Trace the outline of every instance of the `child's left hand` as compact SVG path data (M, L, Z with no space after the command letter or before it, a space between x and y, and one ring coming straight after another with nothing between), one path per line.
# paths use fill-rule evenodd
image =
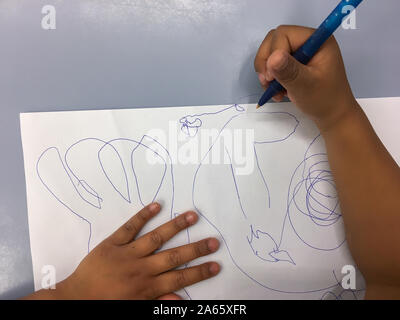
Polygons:
M103 241L84 258L72 275L57 285L55 290L41 290L27 298L93 299L154 299L159 298L178 299L177 295L171 294L175 291L218 274L220 267L216 262L209 262L197 266L176 270L172 270L197 258L215 252L219 246L218 240L214 238L205 239L200 241L175 248L153 253L179 232L194 224L198 219L196 214L190 211L181 215L150 232L138 238L136 236L146 223L160 211L160 204L153 203L140 211L109 237Z

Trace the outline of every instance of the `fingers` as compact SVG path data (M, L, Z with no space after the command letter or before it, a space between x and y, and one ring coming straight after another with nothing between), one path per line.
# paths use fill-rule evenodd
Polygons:
M271 42L275 29L272 30L268 32L268 33L261 44L256 55L254 63L254 67L256 72L260 74L265 74L266 68L266 62L270 54L271 44Z
M254 64L255 69L257 73L263 73L266 77L267 68L266 63L268 59L273 52L278 49L284 50L291 53L298 49L311 35L314 31L314 29L310 28L295 26L279 26L278 28L270 31L265 38L260 46L255 59Z
M291 53L298 49L310 36L314 31L314 29L296 26L287 26L283 25L270 31L263 41L257 53L254 64L256 72L258 73L259 80L264 89L268 86L270 82L276 78L276 75L270 67L275 65L268 62L272 54L277 50L283 51L289 53ZM281 101L285 94L279 94L274 97L274 101Z
M278 49L272 53L267 62L267 66L273 77L280 82L285 89L295 95L298 91L302 91L305 86L307 87L309 80L309 73L307 69L304 65L299 62L286 51Z
M161 208L160 204L156 203L152 203L141 210L111 235L109 239L116 245L123 245L128 243L132 241L137 235L147 222L158 213L159 213Z
M209 262L196 266L192 267L174 271L167 272L160 275L156 278L156 285L160 291L160 295L171 292L176 291L185 287L201 281L212 277L218 274L220 270L219 264L215 262Z
M170 239L179 232L194 224L198 219L197 215L194 211L190 211L180 215L174 219L151 231L136 240L132 244L132 248L134 249L135 255L140 257L149 255L161 247L164 243Z
M214 238L208 238L200 241L175 248L163 251L157 254L151 256L147 258L149 265L153 274L159 274L175 268L180 266L202 256L210 254L218 250L219 246L219 241Z
M271 47L270 54L274 52L274 51L278 49L291 53L293 52L293 50L288 38L287 34L283 33L279 27L274 33L272 38L271 41Z
M269 83L269 81L268 81L263 73L258 73L259 81L264 90L268 87Z
M302 46L309 38L313 33L316 29L306 27L289 25L281 25L275 29L269 41L271 42L270 47L270 53L277 49L287 50L287 52L292 53Z

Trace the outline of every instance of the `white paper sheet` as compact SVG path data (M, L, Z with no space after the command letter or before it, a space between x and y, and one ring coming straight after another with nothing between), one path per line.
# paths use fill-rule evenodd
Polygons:
M268 105L256 111L253 105L214 106L37 113L21 114L21 129L24 155L30 238L36 291L41 288L44 266L51 265L55 267L58 282L68 276L91 249L146 204L156 200L163 204L162 212L150 222L143 233L189 209L195 209L201 216L197 224L168 242L166 249L214 235L222 242L218 253L195 260L191 265L210 260L218 261L223 269L217 277L186 288L179 293L184 297L196 299L314 299L353 298L363 296L363 277L357 272L357 290L344 291L341 286L342 266L354 264L346 245L341 214L323 142L315 125L290 103ZM359 100L368 113L374 114L372 121L394 157L399 160L400 149L392 135L399 136L399 130L393 117L400 105L400 98Z

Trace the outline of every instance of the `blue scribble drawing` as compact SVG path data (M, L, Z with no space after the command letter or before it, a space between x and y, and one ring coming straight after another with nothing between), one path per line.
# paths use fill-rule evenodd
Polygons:
M274 238L268 233L261 230L256 230L254 233L253 225L249 224L249 235L246 237L250 247L256 256L265 261L276 262L286 262L295 264L289 253L285 250L281 250ZM262 172L260 166L256 148L257 145L270 144L276 143L284 141L294 134L298 126L299 122L295 116L286 112L257 112L258 117L261 114L272 116L289 118L287 119L291 121L292 126L285 135L271 138L266 140L257 140L253 141L253 149L256 166L259 177L262 179L268 199L268 207L270 208L271 199L267 181ZM241 116L250 114L249 113L243 114L245 108L235 105L221 110L214 113L206 113L187 116L181 119L196 119L196 123L200 124L193 133L189 137L194 137L198 132L203 122L199 117L209 116L218 114L234 108L238 113L231 116L227 122L225 123L220 131L220 135L226 127L233 121ZM247 216L242 204L241 198L233 167L232 158L229 150L225 149L226 154L230 161L229 165L237 199L244 218L247 219ZM214 145L218 140L219 136L210 147L203 159L204 160L212 149ZM262 250L254 249L259 246L262 241L264 245ZM187 125L181 127L182 131L187 132ZM201 166L201 164L195 174L194 181L195 181L197 173ZM195 201L194 206L196 207ZM194 182L193 189L195 184Z
M335 250L344 244L345 240L344 233L341 240L334 237L329 237L336 231L331 226L342 224L342 216L340 212L339 201L330 169L326 153L313 153L312 150L314 146L321 142L322 138L319 134L310 144L304 156L304 160L298 165L293 174L290 182L288 194L287 218L293 230L301 241L306 245L316 250L327 251ZM313 227L312 232L324 234L326 239L335 239L333 243L325 244L314 243L307 233L301 231L296 228L296 224L307 219ZM320 184L330 189L330 193L326 193L319 189ZM299 199L303 200L300 203Z
M167 175L170 192L169 203L165 205L169 207L170 218L173 218L174 198L174 176L172 163L168 151L152 137L145 135L139 140L135 140L123 138L114 139L107 141L96 138L87 138L79 140L68 147L63 156L57 147L50 147L43 151L36 164L37 176L49 193L61 204L73 214L84 221L89 227L87 247L87 251L90 252L93 233L93 222L101 217L112 219L112 215L105 215L103 211L106 197L111 202L116 200L126 204L132 204L133 190L135 191L136 202L140 202L142 206L155 200L158 196L161 188L166 182ZM145 186L139 174L140 170L136 162L140 149L149 151L162 162L162 168L158 173L159 181L147 192L148 198L144 200L142 190ZM152 176L157 176L157 172L152 168ZM94 178L104 177L101 181L95 181ZM84 165L84 159L88 159L88 164ZM72 160L79 159L77 163ZM156 151L153 146L158 146ZM81 201L76 201L78 196ZM159 150L163 151L161 155Z
M304 256L335 255L345 243L344 234L337 234L343 223L338 198L326 153L321 152L322 139L318 134L299 152L297 165L293 165L293 158L285 164L285 155L281 150L290 149L297 141L300 121L294 114L284 111L269 111L249 112L239 105L232 105L217 111L186 115L178 120L180 129L189 141L199 138L202 128L207 127L208 119L213 120L213 127L218 133L209 143L198 165L193 168L192 175L184 178L180 183L187 183L194 209L219 235L234 266L250 283L273 293L288 293L292 294L321 293L323 298L343 299L359 291L342 290L334 271L326 274L324 285L281 283L268 274L269 268L282 268L293 277L303 278ZM76 141L63 151L52 145L41 153L36 164L37 176L49 194L72 214L88 225L87 253L103 236L96 233L96 223L110 226L113 216L108 211L139 204L143 206L162 197L167 200L168 219L175 218L176 189L173 165L169 150L152 137L144 134L140 139L118 138L109 140L89 137ZM226 145L222 150L227 163L208 165L209 158L227 130L242 128L247 123L253 123L251 129L255 132L250 150L254 170L247 176L238 176L234 150ZM150 154L160 163L146 172L144 168L149 165L143 160L146 154ZM191 243L191 232L189 228L185 233L186 241ZM253 203L257 205L258 213L251 210ZM191 298L190 289L185 287L184 292ZM253 185L257 192L243 187ZM240 251L234 241L241 242ZM252 116L254 121L242 121ZM151 183L146 183L151 175ZM331 266L323 266L332 271ZM219 200L210 202L210 198ZM286 175L280 176L283 171Z
M231 106L230 106L216 112L208 112L197 114L185 116L178 120L181 125L181 131L187 135L187 136L192 137L196 136L203 123L201 119L201 117L220 114L227 111L227 110L231 110L239 112L243 112L246 110L241 106L236 104Z
M277 263L291 265L291 269L301 277L301 267L297 271L296 254L289 249L289 243L284 244L284 235L292 231L303 244L315 251L334 251L341 247L345 241L344 237L338 241L336 237L332 237L332 243L318 243L318 237L313 236L314 228L328 236L333 232L337 232L337 227L342 222L338 199L326 153L314 152L315 147L320 143L321 137L317 136L310 142L298 166L293 169L293 173L288 183L287 202L282 211L274 214L284 216L280 227L274 225L273 229L280 232L274 234L256 225L261 220L250 217L251 213L246 210L241 188L238 183L231 152L225 148L225 152L230 162L225 168L213 166L204 166L205 161L220 138L224 130L229 128L236 122L240 122L241 118L251 116L252 112L245 112L240 108L232 106L213 113L206 113L186 116L180 120L185 124L180 129L186 133L193 129L188 135L192 138L198 135L207 117L211 117L229 111L235 108L236 114L227 113L226 120L220 127L218 136L211 144L197 168L193 178L192 193L193 206L202 218L218 232L234 265L246 276L256 284L274 292L299 294L320 292L336 288L338 284L333 274L328 274L326 284L322 287L311 287L306 289L288 288L281 288L279 284L271 284L256 272L252 272L251 265L239 261L251 257L245 252L238 252L230 239L244 237L243 241L248 242L249 250L263 264ZM271 209L271 205L274 201L269 180L262 168L258 150L264 146L287 143L294 136L299 125L299 120L291 113L280 111L253 112L256 116L276 122L282 121L285 125L279 137L272 132L262 137L255 137L253 144L255 167L254 179L260 180L259 186L264 186L264 199L260 203L260 212ZM212 210L207 210L206 197L201 195L211 188L210 195L230 194L229 203L236 201L237 211L240 215L233 218L232 213L223 225L213 218ZM235 237L229 235L229 219L233 220L232 225L241 225L240 232L244 231L247 224L248 231L243 234L235 231ZM305 224L301 219L308 219L307 225L312 229L299 228L300 223ZM212 181L214 175L213 170L218 170L219 178ZM187 239L190 243L190 234ZM258 193L263 189L258 188ZM328 185L328 193L325 192ZM220 174L225 171L225 175Z
M295 265L294 261L290 256L288 252L284 250L279 250L279 247L275 240L267 233L259 230L254 231L251 224L251 234L250 238L247 236L248 243L256 256L265 261L272 262L285 261L291 263Z

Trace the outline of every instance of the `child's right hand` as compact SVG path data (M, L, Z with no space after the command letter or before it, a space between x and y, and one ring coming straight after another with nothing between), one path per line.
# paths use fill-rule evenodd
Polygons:
M327 129L355 107L356 102L351 90L346 76L345 69L339 47L334 37L330 38L313 58L308 65L302 65L289 54L297 50L310 36L314 29L296 26L279 26L278 28L270 31L265 38L260 47L256 56L254 64L261 84L264 88L268 87L269 82L276 78L284 86L287 91L274 97L276 101L282 100L284 94L304 112L313 119L322 131Z

